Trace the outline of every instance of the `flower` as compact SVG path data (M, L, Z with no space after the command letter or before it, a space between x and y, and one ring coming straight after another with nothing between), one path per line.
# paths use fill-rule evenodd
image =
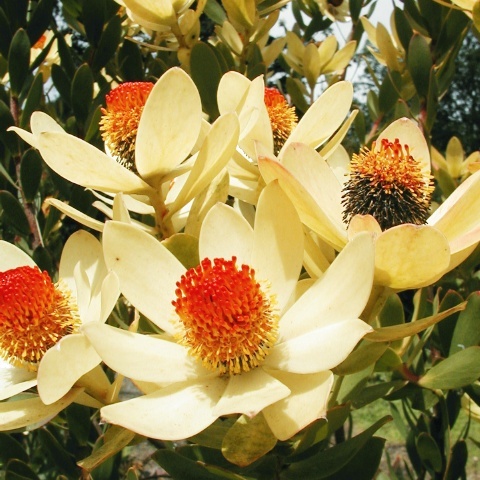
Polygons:
M202 122L202 110L200 96L195 85L189 76L179 68L171 68L156 83L149 95L142 112L135 142L135 165L138 175L119 163L113 158L83 140L64 132L52 118L40 112L33 112L31 119L32 134L17 127L10 128L20 135L22 139L39 150L46 163L57 173L73 183L106 193L137 194L136 200L141 199L155 210L157 229L165 238L175 232L170 219L203 190L224 167L234 152L238 139L238 121L234 113L223 115L211 126ZM171 181L185 174L180 191L169 204L165 205Z
M296 289L303 258L303 230L295 210L278 186L274 182L263 190L259 199L254 230L237 211L222 203L211 208L204 221L199 238L200 265L188 270L160 243L140 230L120 222L107 222L103 239L106 263L119 275L122 292L131 303L164 331L163 335L150 336L126 331L92 322L82 328L106 364L119 373L132 379L145 395L101 408L102 419L149 437L173 440L190 437L206 428L220 416L237 413L253 416L262 411L273 433L280 439L287 439L314 420L324 416L333 378L330 369L342 361L371 327L359 319L370 293L373 275L373 246L370 234L361 234L342 252L327 273L299 297Z
M0 399L10 398L36 385L42 402L31 401L49 416L58 413L57 407L65 404L65 398L70 398L69 404L77 397L80 391L74 395L69 393L79 379L82 386L98 400L104 399L109 383L101 369L93 371L102 361L79 329L83 323L105 321L116 302L119 294L117 277L112 273L108 273L102 257L101 245L92 235L84 231L78 231L69 238L62 253L59 271L60 280L54 284L48 274L40 270L29 256L10 243L0 240L0 312L0 356L2 360L0 382ZM13 428L7 421L8 415L0 423L0 429ZM14 411L18 404L13 401L8 403ZM83 396L86 401L96 403L88 397ZM35 421L39 420L38 415L34 415ZM26 411L27 417L32 412Z
M475 173L462 183L442 205L426 219L426 225L418 225L408 222L382 230L381 226L390 213L384 211L384 203L380 206L374 205L373 210L364 213L377 214L376 219L370 215L356 215L351 218L349 230L343 220L345 213L342 207L342 185L332 170L319 154L303 144L296 143L289 146L282 158L282 163L267 157L259 158L259 168L266 183L276 179L295 205L303 223L331 247L338 251L342 250L349 241L349 236L365 229L375 234L375 284L399 290L417 288L431 284L460 263L471 253L480 240L480 221L478 214L480 199L480 172ZM371 151L364 151L364 156L368 157L374 153L384 155L384 145L395 144L397 138L400 146L408 146L408 162L417 162L417 167L422 173L420 177L416 173L418 192L421 196L429 190L430 178L430 159L429 150L422 133L413 121L403 118L394 122L382 132ZM363 202L367 186L357 192L361 196L352 198L348 203ZM370 197L371 202L375 202L375 197Z
M315 0L322 14L330 19L332 22L334 21L347 22L350 18L349 2L346 0Z
M258 77L251 81L237 72L228 72L221 79L217 93L217 100L220 113L237 112L240 124L240 136L237 150L227 167L230 175L230 195L248 203L256 204L260 192L264 185L256 164L258 156L275 156L275 148L271 122L265 102L265 86L262 78ZM310 107L286 138L278 154L280 161L289 144L293 142L302 142L314 148L322 147L321 152L326 157L332 154L338 146L355 118L354 113L344 122L350 108L353 95L352 83L341 81L328 88Z

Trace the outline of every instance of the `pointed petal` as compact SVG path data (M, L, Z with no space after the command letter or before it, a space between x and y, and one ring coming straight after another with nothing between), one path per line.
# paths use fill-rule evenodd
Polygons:
M251 263L255 270L256 280L265 280L270 283L272 292L275 294L279 311L283 311L286 304L291 296L299 277L303 261L304 241L303 228L295 208L276 182L272 182L263 189L260 196L255 219L253 256Z
M186 382L180 385L176 384L162 389L154 393L104 407L101 411L101 415L104 421L122 426L147 437L165 440L178 440L190 437L202 431L218 418L213 411L225 388L226 384L224 380L216 377L199 382Z
M410 154L420 165L427 184L430 182L431 165L430 164L430 152L427 143L423 134L415 122L407 118L400 118L389 125L379 136L376 143L378 149L383 138L393 142L397 137L402 145L408 145Z
M274 376L291 390L290 396L274 404L267 407L263 410L263 414L272 431L279 440L286 440L290 438L296 433L314 421L326 415L327 405L328 398L333 384L333 375L330 371L304 375L300 375L284 372L270 371L271 375Z
M35 428L47 422L54 417L61 411L73 402L83 389L72 389L65 397L50 405L45 405L39 397L35 397L26 399L0 403L0 431L5 431L28 427Z
M87 338L82 334L72 334L64 337L53 347L48 350L43 357L40 363L37 376L38 384L37 386L39 394L43 402L48 405L54 403L66 394L79 378L99 364L101 359L94 349Z
M371 326L359 319L348 319L312 330L307 333L285 341L274 346L264 362L265 367L302 374L314 373L332 369L343 361L351 352L361 338L367 333L373 331Z
M103 239L105 262L118 275L122 292L129 301L154 323L167 332L174 333L176 325L173 320L176 318L171 303L175 296L176 283L185 271L185 267L159 242L150 235L130 225L119 222L109 221L105 226Z
M188 75L182 70L174 67L168 70L157 82L153 88L147 100L140 119L136 141L135 160L137 168L141 176L146 179L166 174L176 167L187 157L195 143L200 132L202 113L200 96L194 83Z
M144 193L151 191L151 187L139 177L102 152L97 148L74 136L66 133L54 132L45 132L38 135L38 148L47 165L64 178L78 185L107 192Z
M460 251L480 241L480 217L478 213L480 210L480 172L476 172L465 180L428 219L428 224L442 232L449 242L453 254Z
M26 368L16 367L0 359L0 401L11 397L36 385L36 372L27 370Z
M301 183L282 164L275 160L265 157L259 157L258 164L263 177L267 183L272 181L278 179L280 185L295 206L302 222L318 234L323 239L337 250L341 250L347 242L345 227L337 225L335 223L325 210L325 206L318 205L313 197Z
M220 80L217 91L217 101L220 114L236 111L238 111L239 107L242 107L245 100L245 95L250 86L251 82L246 76L234 71L230 71L225 73Z
M171 214L177 211L200 193L220 172L231 158L235 150L238 141L239 131L238 119L234 113L223 115L216 120L202 145L192 169L182 189L169 209Z
M51 117L43 112L39 111L36 111L32 113L30 120L30 124L33 135L37 137L40 133L47 132L65 132L65 130Z
M260 368L257 368L252 371L229 377L227 386L220 400L214 409L214 414L218 416L226 415L234 413L241 413L253 417L267 406L275 402L288 396L290 391L287 387Z
M103 232L104 223L95 219L72 207L68 204L57 199L53 198L49 198L44 201L53 206L69 217L80 223L82 225L92 229L99 232Z
M10 243L0 239L0 271L2 272L22 266L36 267L36 264L30 256L14 245Z
M353 88L350 82L340 81L330 87L315 101L302 118L285 143L278 157L281 158L284 151L290 143L295 142L303 143L313 148L317 148L320 145L336 131L349 112L353 96Z
M197 360L188 353L188 349L172 341L156 337L130 332L95 322L91 322L83 327L82 330L91 342L102 359L110 368L128 378L135 380L164 384L181 382L200 376L211 375L211 372L206 371Z
M253 230L247 221L236 211L232 208L224 204L217 203L207 214L202 225L199 241L199 248L200 258L220 258L231 259L232 256L236 256L238 264L251 264L254 238Z
M316 281L282 317L279 326L279 342L299 336L321 327L348 319L358 318L362 312L369 298L372 286L374 267L374 251L373 240L369 233L361 233L349 242L322 277Z
M450 250L447 240L441 232L431 226L420 226L408 224L403 224L384 231L377 239L375 245L375 284L387 286L399 290L417 288L429 285L440 278L447 270L450 260Z

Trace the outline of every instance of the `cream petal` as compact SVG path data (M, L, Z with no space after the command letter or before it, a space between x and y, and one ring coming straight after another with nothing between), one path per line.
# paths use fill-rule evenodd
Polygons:
M450 262L450 252L447 240L441 232L429 226L421 226L409 224L404 224L386 230L376 239L375 248L375 276L374 283L399 290L417 288L429 285L440 278L446 271Z
M36 385L36 372L20 367L16 367L0 359L0 401L11 397Z
M206 215L200 232L199 245L200 258L221 258L230 259L235 256L239 265L244 264L251 265L254 238L254 234L253 230L247 221L236 211L232 208L224 204L218 203Z
M144 0L140 1L136 0L122 0L125 6L132 11L134 15L139 17L149 24L139 23L144 27L149 28L156 27L158 23L159 26L173 24L176 20L175 10L174 9L171 0Z
M71 218L83 225L96 231L101 232L103 231L104 223L97 220L72 207L66 203L54 198L46 198L46 203L53 206Z
M349 224L348 229L348 238L351 239L357 234L364 231L373 233L374 238L378 237L382 232L381 228L377 221L373 216L369 215L362 215L358 214L353 216Z
M286 372L269 371L269 373L287 386L291 391L290 396L274 404L267 407L263 410L263 414L269 426L276 437L281 440L286 440L290 438L299 431L314 421L326 415L327 405L328 398L333 384L333 375L330 371L304 375L293 374Z
M37 380L35 377L34 379L12 384L8 386L4 387L2 385L0 392L0 401L10 398L16 395L36 386L37 384ZM36 376L36 371L35 374Z
M391 142L398 138L402 145L408 145L410 154L420 165L427 184L430 182L430 174L431 170L430 157L430 151L424 136L416 123L409 119L404 117L392 122L379 136L376 142L376 146L375 150L378 150L382 139L387 139Z
M478 213L480 210L480 171L467 178L445 201L429 218L427 223L443 233L449 242L451 247L451 252L455 253L468 247L480 241L480 216Z
M37 386L40 397L45 404L51 404L57 401L68 392L78 379L100 363L101 359L85 336L81 334L72 334L64 337L54 346L47 351L40 362L37 378L38 382Z
M114 308L120 294L120 285L118 276L112 271L107 274L102 284L101 297L101 301L99 317L94 316L91 320L96 320L101 322L105 322Z
M226 384L224 379L216 377L198 381L193 381L182 384L175 384L157 391L157 392L101 408L101 415L104 421L122 426L147 437L173 441L188 438L202 431L216 420L217 416L213 412L215 406L225 390Z
M171 303L175 296L176 283L185 272L185 267L159 242L150 235L129 224L111 221L106 223L103 236L104 254L107 265L118 275L122 292L129 301L154 323L167 332L174 333L176 329L174 310Z
M140 119L136 141L135 160L138 171L143 178L161 177L176 167L187 157L195 143L200 132L202 113L200 96L194 82L182 69L175 67L168 70L157 82L153 88L147 100Z
M272 182L263 189L259 199L255 220L253 253L251 264L254 268L256 279L268 281L271 286L271 290L275 295L279 311L283 312L285 306L291 296L299 277L303 261L304 239L303 228L295 208L276 182Z
M36 263L32 259L32 258L20 249L14 245L10 243L0 239L0 271L2 272L22 266L36 267Z
M291 142L300 142L308 145L313 148L317 148L336 131L349 112L353 97L353 88L350 82L340 81L328 88L311 106L304 115L283 146L279 156L281 158L284 151Z
M51 117L43 112L39 111L36 111L32 113L30 120L30 124L33 135L37 137L40 133L47 132L65 132L65 130Z
M139 381L165 384L182 382L194 378L211 375L211 372L204 369L198 361L188 353L188 349L172 341L156 337L130 332L92 321L81 329L91 342L102 359L110 368L126 377Z
M226 165L234 153L238 141L239 131L238 119L234 113L223 115L216 120L202 145L192 169L182 189L173 203L169 208L170 214L174 213L200 193L203 189L207 187Z
M321 327L347 319L358 318L362 312L369 298L372 286L374 267L374 251L373 240L369 233L360 233L347 244L324 274L317 280L281 318L279 326L279 342L294 338Z
M148 193L153 189L139 177L93 146L75 136L59 132L44 132L39 135L37 147L46 163L57 173L71 182L84 187L115 193L121 191L125 193Z
M81 389L73 389L61 399L54 403L46 406L39 397L30 398L26 399L0 403L0 431L5 431L18 429L26 427L37 427L46 423L74 401L81 392Z
M16 133L24 141L35 148L39 149L38 144L38 137L29 132L18 127L12 127L14 126L7 128L7 131L12 131Z
M220 114L237 111L238 112L244 104L246 98L246 94L250 86L251 82L246 76L234 71L230 71L225 73L220 80L217 91L217 101Z
M265 367L286 371L293 373L306 374L329 370L341 363L351 352L361 338L367 333L373 331L371 326L359 319L347 319L312 330L304 334L275 345L264 361Z
M253 417L264 408L269 405L288 396L290 391L286 386L260 368L257 368L252 371L229 377L227 386L221 398L213 411L216 416L220 416L235 413L241 413Z

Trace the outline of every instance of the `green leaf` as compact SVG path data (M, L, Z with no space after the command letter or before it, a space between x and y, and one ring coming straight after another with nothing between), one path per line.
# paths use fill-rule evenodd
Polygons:
M447 356L450 348L452 336L460 313L459 312L453 314L436 326L436 330L438 333L438 339L444 356ZM439 311L445 311L452 307L456 306L462 303L463 299L459 293L452 290L449 290L442 299L439 306Z
M304 85L297 79L291 77L287 77L286 84L286 88L289 95L293 103L297 109L304 113L308 110L309 106L305 98L304 93Z
M97 444L92 454L88 457L78 462L78 465L86 471L90 472L121 450L132 441L136 434L131 431L118 426L112 425L107 431Z
M124 39L123 43L118 52L117 61L124 81L144 81L144 72L143 61L140 47L134 42L127 39Z
M42 446L42 450L47 456L50 463L57 466L60 470L71 478L76 478L80 473L78 468L75 463L74 457L68 452L67 452L54 436L46 428L42 428L37 431L39 440Z
M30 232L30 229L28 221L25 213L21 205L17 199L8 191L2 190L0 193L0 203L3 208L3 214L4 218L7 222L9 224L21 233L27 236Z
M353 22L357 24L360 14L361 10L363 6L363 0L349 0L349 8L351 17Z
M205 15L211 19L215 24L222 25L227 18L225 11L221 5L215 0L207 0L204 10Z
M27 33L30 40L30 44L33 45L38 41L47 29L52 19L55 0L40 0L37 4L30 17L27 27Z
M122 29L122 19L116 15L111 18L101 36L99 41L98 48L96 49L92 64L92 70L96 72L100 71L111 59L114 55L117 49L121 39Z
M360 434L342 443L338 444L307 459L290 465L285 471L282 478L294 480L303 479L315 480L327 478L339 471L351 461L354 457L367 443L372 437L376 431L386 423L393 419L389 416L385 416Z
M342 363L333 369L333 371L336 375L343 376L358 372L366 368L377 361L384 353L388 347L387 343L363 341Z
M187 269L196 267L200 262L198 251L198 240L197 238L187 234L179 233L171 236L162 242L162 243L170 252L174 254L177 258Z
M380 463L386 439L377 437L371 437L365 444L347 464L333 475L326 477L326 480L370 480L377 477L376 476Z
M0 141L3 142L12 153L17 153L18 149L19 140L17 135L13 132L8 132L7 130L10 126L14 126L15 124L13 117L8 106L4 102L0 100Z
M391 79L389 74L387 74L384 79L380 88L378 100L378 103L380 111L383 114L389 113L390 111L395 105L399 97L399 95ZM396 73L398 76L398 72L389 72L392 74Z
M0 53L4 58L8 58L8 54L13 35L10 24L9 20L4 10L0 6Z
M63 68L58 65L53 64L51 70L51 77L54 85L56 89L59 93L61 97L63 103L67 106L71 106L71 100L70 96L71 88L71 81Z
M20 124L21 128L25 129L28 125L31 115L34 111L39 109L40 104L43 94L43 74L39 71L35 76L34 80L29 90L23 110L21 115Z
M466 442L464 440L460 440L453 446L449 465L445 476L445 480L455 480L461 478L466 478L466 468L468 457L468 450Z
M427 131L431 131L434 124L437 113L439 102L439 98L438 85L435 72L435 68L433 66L430 72L430 78L428 91L427 102L427 106L425 124Z
M371 341L378 342L388 342L405 338L416 334L448 317L448 316L465 308L466 304L465 302L440 313L419 320L401 325L392 326L375 329L374 332L368 333L364 338Z
M24 195L28 202L32 202L37 194L43 171L43 162L40 155L37 150L32 149L28 149L22 157L20 167L20 179Z
M29 72L30 52L30 42L27 34L25 30L19 29L15 34L12 40L8 54L8 67L12 92L14 95L18 96L23 88Z
M409 46L407 58L407 66L419 96L423 97L427 97L429 88L430 78L430 71L433 66L429 46L425 38L418 34L412 36Z
M449 356L466 348L480 344L480 329L478 324L480 308L480 292L473 292L467 300L467 307L459 315L456 324L450 346Z
M480 347L476 346L472 346L458 352L443 360L430 369L418 382L420 386L431 389L456 389L471 384L480 377Z
M364 388L352 401L353 406L358 409L364 406L388 395L403 387L408 382L401 380L395 380L390 382L384 382Z
M442 466L443 462L441 453L439 448L435 441L431 435L425 432L421 432L416 439L416 446L418 454L422 462L430 472L439 472L442 470Z
M10 459L17 459L24 462L28 462L28 455L21 444L11 435L6 433L0 432L0 463L7 464Z
M46 270L50 275L52 277L55 275L56 271L55 265L51 255L48 250L44 247L40 245L34 251L32 257L35 262L41 270Z
M411 38L413 34L413 31L405 15L404 11L398 7L394 7L394 17L395 25L400 42L404 49L407 51Z
M11 460L7 465L5 471L5 480L40 480L40 479L31 468L28 464L23 462L19 460Z
M69 79L70 81L74 75L76 70L75 63L72 57L72 50L66 42L64 37L60 35L57 35L57 43L58 51L60 58L61 62L61 66ZM55 63L52 67L57 66Z
M222 76L222 71L217 57L213 51L214 46L198 41L192 49L191 53L190 64L191 76L199 91L201 98L204 110L210 117L210 121L215 120L219 115L216 96L219 83Z
M225 458L232 463L241 467L247 466L263 456L273 449L277 443L277 439L273 434L261 412L253 417L242 415L229 430L223 439L222 448L222 452Z
M76 119L82 124L86 122L93 99L93 85L94 81L92 72L88 64L83 64L77 70L73 79L71 87L71 94L72 107L74 111Z
M96 48L99 43L105 21L105 0L84 0L82 10L82 18L87 38L92 46Z
M218 480L218 476L210 472L199 462L191 460L170 450L162 449L154 453L151 458L157 462L174 479L191 480Z
M198 434L194 436L189 438L190 441L199 445L220 450L222 446L223 439L228 431L233 425L235 423L235 419L232 417L228 418L222 419L217 419L214 423Z

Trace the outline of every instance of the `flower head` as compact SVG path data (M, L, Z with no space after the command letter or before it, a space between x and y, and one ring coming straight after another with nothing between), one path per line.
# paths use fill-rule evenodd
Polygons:
M420 165L410 153L408 144L402 145L397 138L393 142L384 137L379 144L374 143L371 150L365 146L358 155L354 154L351 161L349 178L343 190L342 203L344 207L343 219L348 223L355 214L371 215L376 219L383 230L405 223L425 224L429 215L430 197L433 190L433 184L425 179Z
M135 171L135 145L138 127L143 109L154 84L150 82L126 82L113 89L106 97L106 108L102 108L102 118L100 122L100 129L107 148L118 161L129 169Z
M166 332L154 337L94 323L81 327L108 366L133 380L146 395L105 407L101 411L104 419L150 437L166 439L187 438L203 430L222 415L241 413L253 416L262 411L276 438L285 439L324 414L333 379L330 369L344 359L370 327L358 318L369 297L373 275L373 245L370 235L361 235L340 255L326 275L301 296L296 290L303 259L303 231L295 209L274 182L263 189L258 203L254 230L235 209L218 203L208 213L202 225L199 241L200 265L188 270L160 243L140 230L120 222L108 222L103 233L106 262L119 276L123 293L140 311ZM354 290L355 295L345 299Z

